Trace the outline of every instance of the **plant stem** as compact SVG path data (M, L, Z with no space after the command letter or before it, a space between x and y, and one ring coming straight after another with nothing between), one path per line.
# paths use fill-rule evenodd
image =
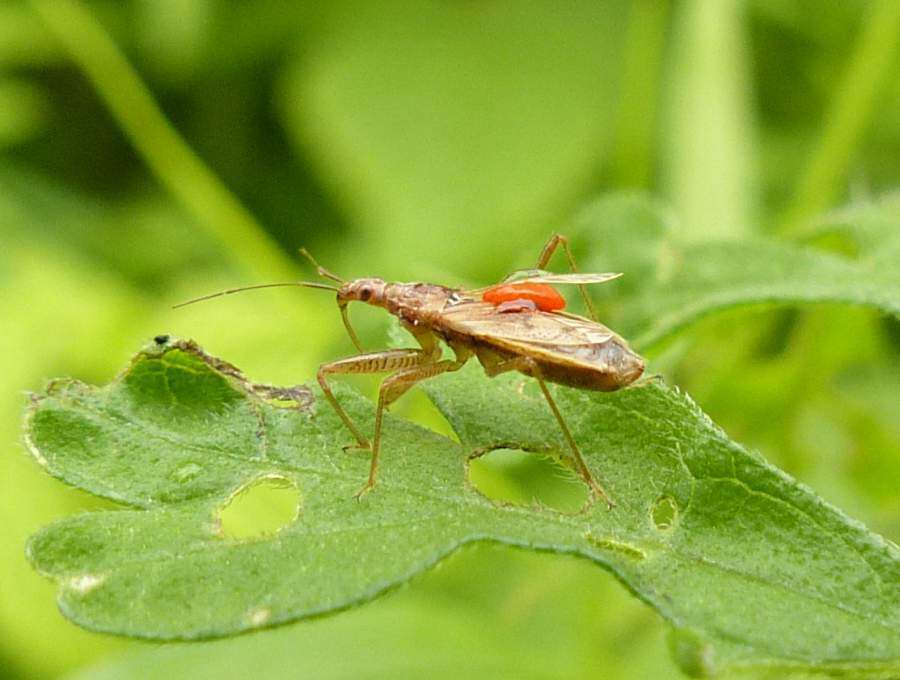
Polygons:
M849 63L841 84L826 114L823 129L806 171L799 182L795 200L786 212L781 227L782 234L794 233L803 221L829 207L835 199L841 182L846 177L851 158L875 112L879 89L891 67L900 31L900 3L895 0L882 0L873 4L861 32L857 48Z
M126 135L157 178L187 209L207 233L224 246L237 265L249 274L262 279L294 279L297 268L243 205L193 151L165 117L146 86L103 27L87 9L75 0L32 0L33 7L93 85Z
M667 109L664 125L663 178L674 207L680 216L679 235L685 241L700 242L712 239L736 239L750 234L756 202L756 174L755 113L752 106L744 3L734 0L687 0L677 4L674 18L673 57L665 80Z
M611 161L615 178L622 185L632 188L647 188L652 178L656 132L657 97L662 65L661 57L666 40L666 29L669 12L668 2L661 2L657 0L640 0L631 7L626 44L625 61L619 112L617 123L617 138Z

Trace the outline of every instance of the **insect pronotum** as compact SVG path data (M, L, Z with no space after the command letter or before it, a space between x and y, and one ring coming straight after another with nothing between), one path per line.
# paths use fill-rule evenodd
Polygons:
M355 496L359 497L375 487L382 440L383 411L418 382L460 369L474 355L490 378L509 371L517 371L535 379L562 433L578 473L596 496L614 505L588 467L575 440L546 383L551 382L582 389L613 391L631 384L643 373L644 361L630 349L626 341L598 321L585 285L616 279L620 274L579 274L566 237L555 233L543 248L535 269L516 272L497 285L475 290L456 289L429 283L390 283L376 277L346 281L319 265L304 249L300 252L313 263L319 275L337 284L302 282L264 284L231 289L189 300L176 307L245 290L281 286L301 286L335 291L341 318L359 354L320 365L316 376L324 394L355 440L350 446L372 450L368 479ZM347 305L355 300L388 310L412 335L420 347L365 352L347 314ZM328 381L332 375L390 373L380 385L371 442L358 428L335 397ZM590 319L561 311L565 303L551 284L574 284L580 288ZM543 271L558 246L562 245L572 273L556 274ZM443 359L441 341L453 351L454 359Z

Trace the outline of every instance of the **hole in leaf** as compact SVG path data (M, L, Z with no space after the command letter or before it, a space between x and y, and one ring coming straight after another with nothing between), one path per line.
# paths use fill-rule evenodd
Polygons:
M538 505L566 513L576 513L582 509L589 497L588 489L574 471L552 456L515 449L496 449L469 459L468 466L468 477L471 484L482 494L492 500L530 507Z
M300 498L299 489L287 478L273 476L256 480L241 489L228 500L218 511L217 518L222 537L241 540L271 536L292 523L297 518Z
M666 530L672 527L677 518L678 512L678 507L675 501L671 497L665 496L661 496L654 504L651 510L652 519L658 530Z
M422 389L413 389L391 407L391 411L394 415L413 422L421 426L445 436L457 442L459 441L458 435L434 403Z

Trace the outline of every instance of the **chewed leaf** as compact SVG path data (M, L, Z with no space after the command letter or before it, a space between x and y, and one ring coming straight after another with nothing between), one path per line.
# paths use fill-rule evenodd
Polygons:
M495 448L564 453L558 432L535 386L514 375L488 382L475 366L432 382L430 392L457 432L462 444L398 419L388 417L379 485L359 502L352 498L368 472L367 456L341 450L350 437L321 394L303 387L281 389L254 385L232 366L209 356L190 342L170 341L141 351L122 375L105 388L58 380L34 398L27 417L27 441L37 461L59 479L131 506L128 510L82 514L49 526L32 537L27 551L37 569L58 581L61 611L75 622L92 629L161 640L216 637L342 609L371 598L427 568L465 543L488 540L535 549L581 555L610 570L631 590L703 649L704 668L786 665L829 670L864 667L873 673L896 672L900 655L900 558L896 547L864 529L793 480L729 440L688 398L654 380L610 395L562 389L555 392L590 465L618 504L613 511L598 503L577 514L491 501L468 483L468 457ZM288 486L290 507L271 530L258 535L221 530L222 510L263 479ZM371 428L373 405L345 388L337 395L364 429Z

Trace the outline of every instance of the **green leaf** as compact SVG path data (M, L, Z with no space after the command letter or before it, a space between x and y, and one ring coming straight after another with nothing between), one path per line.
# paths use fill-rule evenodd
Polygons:
M27 442L39 463L64 481L132 506L129 510L78 515L49 526L33 537L27 551L37 569L59 581L60 610L75 622L92 629L158 639L215 637L334 611L365 601L427 568L465 543L488 541L583 556L605 567L678 629L677 659L702 672L751 666L812 668L830 672L896 673L900 665L900 551L820 499L808 489L728 439L687 397L654 379L610 395L558 388L555 393L589 464L618 504L612 511L599 503L577 514L492 502L466 482L467 456L486 447L511 447L560 454L560 436L535 385L518 375L486 381L475 365L433 382L429 391L460 437L460 443L388 416L379 486L358 502L352 496L367 475L367 456L340 448L350 437L320 394L302 387L279 391L250 384L236 369L185 341L167 341L145 348L116 381L100 389L69 380L56 381L34 399L27 417ZM277 533L241 539L223 536L217 514L238 491L258 479L283 478L300 489L298 518ZM352 417L371 429L373 406L346 388L337 393Z
M858 254L852 258L803 243L763 238L741 241L714 241L686 245L677 238L678 229L674 220L664 209L643 196L623 194L600 199L582 213L573 225L573 241L587 249L586 269L627 272L622 281L598 287L598 292L615 300L610 322L639 348L646 349L657 344L696 321L710 315L741 307L827 303L840 303L871 307L900 318L900 201L890 196L876 203L852 206L825 218L808 231L811 237L838 232L849 238Z

